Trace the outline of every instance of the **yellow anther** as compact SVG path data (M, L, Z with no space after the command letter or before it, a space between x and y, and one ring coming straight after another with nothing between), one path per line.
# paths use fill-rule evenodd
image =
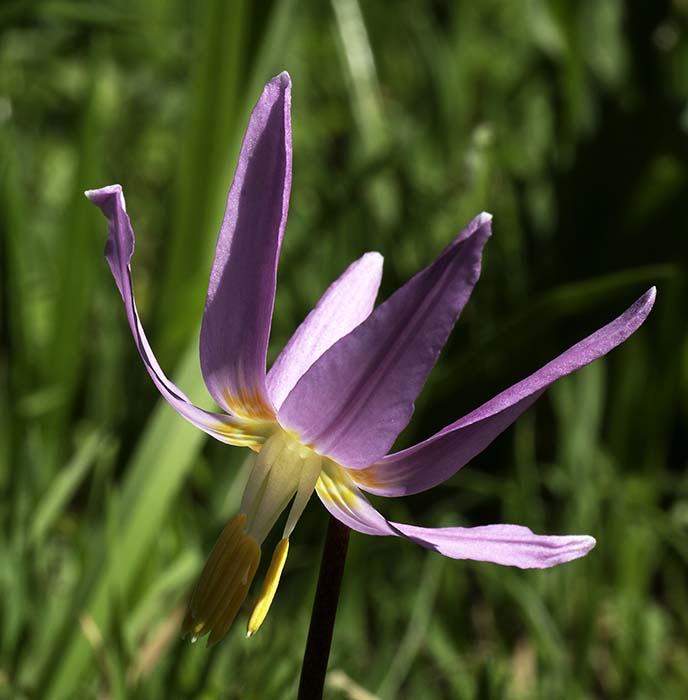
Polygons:
M289 545L289 540L285 538L280 541L275 549L272 559L257 601L248 623L247 628L247 637L254 635L260 627L265 619L275 595L284 565L287 557Z
M209 589L217 580L222 571L223 560L226 563L239 546L245 537L246 515L241 512L227 524L214 546L208 558L193 592L191 600L192 606L198 603L206 597Z
M189 602L189 607L183 626L183 633L191 635L193 640L210 633L209 644L213 644L225 635L245 598L252 579L260 561L260 548L255 539L244 530L246 523L246 515L242 513L235 517L224 529L208 559Z
M260 558L260 549L254 541L250 550L250 556L241 576L239 586L235 589L234 593L227 603L222 612L218 615L216 623L211 631L208 639L207 646L211 646L224 637L229 629L246 597L249 588L259 564Z

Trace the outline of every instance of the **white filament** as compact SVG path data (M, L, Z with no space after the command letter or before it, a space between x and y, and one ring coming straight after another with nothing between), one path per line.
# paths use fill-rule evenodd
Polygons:
M258 455L242 498L241 511L247 515L247 532L254 537L259 544L263 541L293 497L294 501L289 514L283 537L288 538L305 508L319 476L322 464L322 457L298 441L296 437L280 429L267 439Z

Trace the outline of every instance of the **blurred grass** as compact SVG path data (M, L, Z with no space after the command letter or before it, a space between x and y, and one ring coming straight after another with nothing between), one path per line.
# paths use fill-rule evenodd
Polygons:
M177 639L183 601L215 537L241 496L243 452L206 441L157 398L140 365L102 255L104 224L81 190L121 181L138 235L134 272L138 303L162 363L191 397L204 401L195 341L212 250L246 117L265 79L285 68L292 74L295 163L292 206L280 273L271 358L332 278L367 248L386 255L384 296L431 259L475 212L489 209L496 217L481 282L399 444L422 438L532 370L618 312L653 282L659 286L659 303L646 327L613 356L564 381L470 467L431 493L379 505L388 516L430 524L516 521L543 532L590 532L599 542L590 557L549 572L525 572L470 562L450 562L399 541L353 536L332 658L330 698L679 698L688 692L688 486L685 431L688 348L685 315L688 90L686 9L683 3L624 4L616 0L457 3L373 2L150 2L12 1L0 9L0 523L0 698L266 698L294 696L326 515L314 502L300 523L283 583L265 629L249 644L238 629L211 652Z

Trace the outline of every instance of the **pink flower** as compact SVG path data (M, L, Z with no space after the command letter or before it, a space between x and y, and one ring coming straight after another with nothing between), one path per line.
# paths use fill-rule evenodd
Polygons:
M477 527L427 528L388 521L365 498L364 491L388 497L422 492L447 480L523 413L553 382L602 356L628 338L645 320L655 300L653 287L619 317L569 349L542 368L414 447L388 455L389 449L411 418L414 402L479 277L482 248L491 233L491 216L484 213L474 218L437 259L374 309L382 268L382 256L369 252L355 262L329 287L266 374L266 354L273 310L279 252L286 224L291 184L292 149L290 115L291 81L284 72L267 84L249 120L219 237L205 306L200 342L201 367L207 388L224 413L212 413L195 406L163 373L150 348L136 310L130 268L135 239L119 184L85 193L109 219L106 257L125 304L128 321L147 371L164 398L188 421L224 443L252 448L257 454L238 515L226 526L212 552L192 595L184 629L195 638L210 633L209 644L224 636L244 600L260 560L260 546L282 512L292 503L285 528L247 627L250 635L259 628L272 601L287 554L289 537L314 490L329 512L349 527L365 534L400 536L451 558L480 560L525 568L550 567L585 555L596 543L591 536L538 536L522 525L494 524Z

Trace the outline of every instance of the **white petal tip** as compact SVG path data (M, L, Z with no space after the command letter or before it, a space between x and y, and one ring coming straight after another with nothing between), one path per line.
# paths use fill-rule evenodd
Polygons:
M98 189L86 190L83 195L92 202L98 205L114 196L122 197L122 188L120 184L113 184Z
M652 286L635 302L631 308L637 321L637 325L636 327L642 324L649 314L653 307L656 299L657 290L656 286Z
M268 84L271 85L276 85L282 89L286 89L290 88L292 83L290 75L286 70L281 72L270 80Z
M488 237L491 236L492 230L492 222L493 218L492 214L484 211L475 216L469 225L473 229L473 233L477 233L482 236Z

